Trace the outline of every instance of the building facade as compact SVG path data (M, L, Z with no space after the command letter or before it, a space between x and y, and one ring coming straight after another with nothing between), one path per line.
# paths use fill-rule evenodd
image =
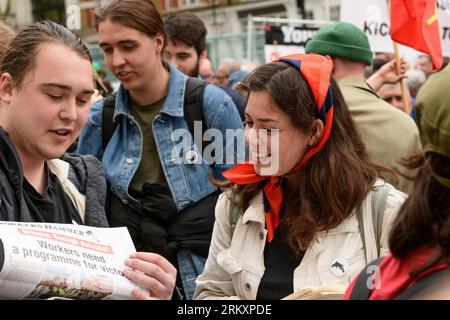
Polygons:
M207 42L208 54L215 67L223 58L232 57L244 63L249 63L248 59L249 55L257 62L264 62L264 23L254 23L252 33L251 56L248 51L249 46L247 37L249 17L282 18L296 20L300 19L335 20L339 19L340 0L213 0L155 0L155 4L163 16L180 11L190 10L194 12L204 21L208 31Z
M188 10L194 12L204 21L208 31L207 40L208 54L215 67L224 57L232 57L246 64L249 56L258 62L264 62L264 23L254 23L252 30L251 44L247 38L247 33L249 17L255 17L297 19L338 20L339 14L340 0L184 0L153 0L163 17L175 12ZM17 29L36 20L49 19L63 24L76 31L92 48L95 58L100 53L96 46L97 38L94 26L94 9L108 2L110 0L0 0L0 17ZM251 56L248 51L249 46L251 50Z

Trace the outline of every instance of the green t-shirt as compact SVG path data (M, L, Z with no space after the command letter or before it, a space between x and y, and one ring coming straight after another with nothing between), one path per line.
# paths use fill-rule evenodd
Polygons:
M166 99L164 98L150 105L144 106L139 105L133 101L131 101L130 112L139 126L141 130L143 138L142 154L139 166L130 183L129 187L129 191L142 192L144 182L151 183L161 183L166 184L166 180L162 169L153 133L152 126L153 120L160 112Z

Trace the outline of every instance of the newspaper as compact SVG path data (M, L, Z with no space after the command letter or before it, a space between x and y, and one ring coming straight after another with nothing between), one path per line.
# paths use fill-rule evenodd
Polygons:
M124 262L135 249L127 228L97 228L77 225L63 224L0 222L0 299L52 299L56 297L64 299L133 299L132 290L140 287L124 277L122 271L126 268Z
M284 300L342 300L345 294L346 286L335 284L329 284L319 287L304 287L282 299Z

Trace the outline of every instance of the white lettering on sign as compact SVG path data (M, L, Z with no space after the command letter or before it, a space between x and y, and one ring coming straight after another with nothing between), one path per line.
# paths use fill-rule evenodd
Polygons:
M314 30L304 30L296 29L295 27L283 25L281 28L283 35L284 39L284 43L294 43L299 44L304 43L313 36L316 31Z

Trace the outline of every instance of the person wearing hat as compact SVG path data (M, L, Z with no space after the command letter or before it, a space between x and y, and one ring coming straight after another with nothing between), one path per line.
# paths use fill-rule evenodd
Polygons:
M389 246L392 254L371 265L378 264L379 268L378 280L382 285L369 290L365 290L365 296L361 295L361 287L358 283L364 276L360 276L354 280L347 290L345 297L353 299L450 299L450 114L450 92L446 84L450 81L450 68L448 65L444 70L431 76L417 95L415 109L415 115L424 152L419 153L407 161L408 166L418 170L412 192L399 211L393 223L389 236Z
M375 161L406 175L415 174L398 162L421 149L417 127L413 121L404 113L388 104L379 97L365 80L364 73L366 66L371 64L373 55L367 37L362 31L352 24L343 22L334 22L320 28L313 38L307 42L305 52L332 56L334 65L333 76L337 81L351 112L353 118L359 128L370 155ZM388 182L405 192L409 192L412 187L412 181L402 176L398 177L393 174L387 174L385 177Z

